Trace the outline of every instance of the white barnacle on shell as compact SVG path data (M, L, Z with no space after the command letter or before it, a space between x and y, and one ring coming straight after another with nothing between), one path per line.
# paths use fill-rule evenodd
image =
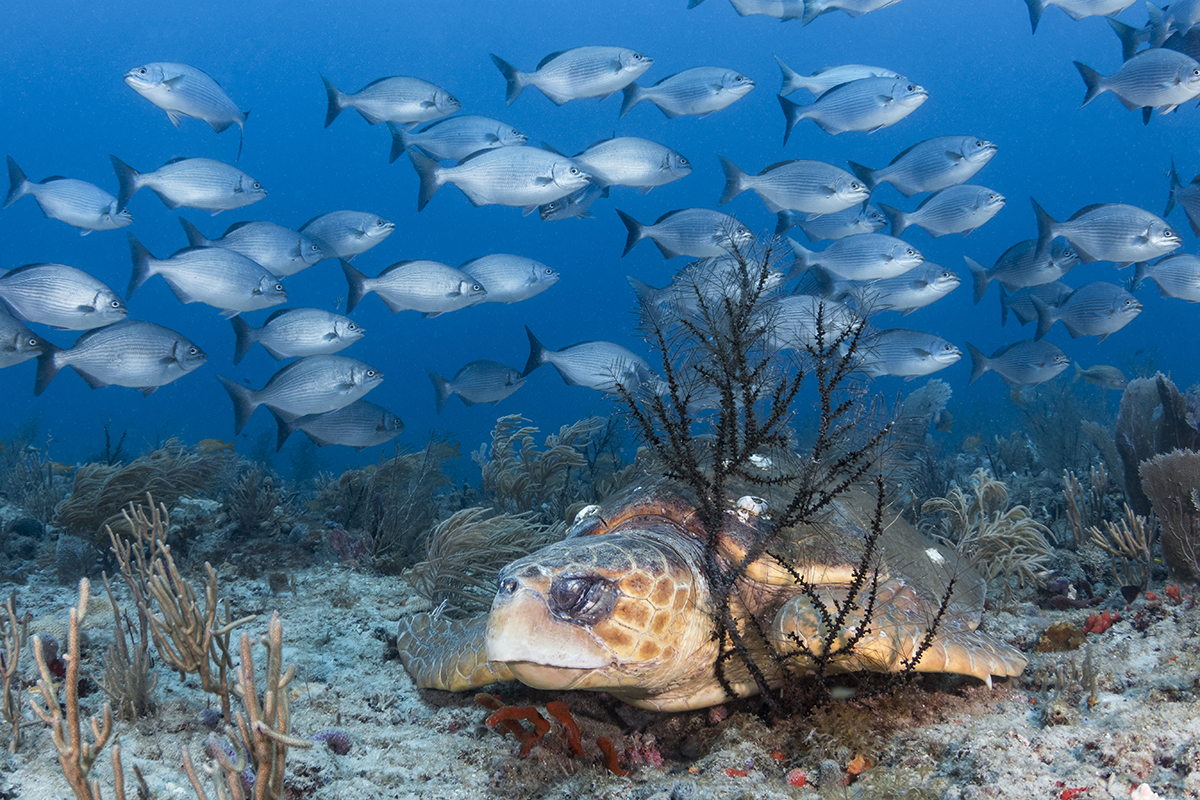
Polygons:
M601 508L599 504L590 504L580 509L575 516L572 525L576 525L588 518L598 515Z
M738 499L735 505L735 512L742 521L749 521L751 517L760 517L766 512L768 505L764 499L757 497L747 495Z

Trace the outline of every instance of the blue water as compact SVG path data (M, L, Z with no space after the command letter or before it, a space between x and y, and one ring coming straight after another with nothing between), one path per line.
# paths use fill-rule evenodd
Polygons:
M1162 213L1172 153L1186 183L1200 168L1192 105L1145 125L1108 93L1080 110L1085 86L1070 61L1079 59L1107 75L1121 66L1118 41L1102 18L1074 22L1052 7L1033 36L1020 0L908 0L853 21L839 11L804 27L760 17L740 18L724 0L687 10L685 0L569 2L305 3L102 4L52 1L7 7L0 102L4 146L34 181L56 174L87 180L117 193L108 154L150 172L171 158L204 156L232 162L237 152L237 127L218 136L200 120L184 119L180 129L121 81L125 70L150 61L179 61L207 71L250 116L240 166L269 189L264 202L214 217L190 208L179 212L213 238L239 220L267 219L296 228L313 216L340 208L375 212L397 223L396 233L354 263L371 276L397 260L425 258L456 264L493 251L538 258L562 273L559 284L530 301L509 306L485 305L426 320L413 311L392 315L372 296L353 313L369 336L345 352L385 371L385 382L367 398L390 408L408 424L398 442L419 448L433 428L475 449L501 414L521 412L546 433L588 414L610 414L616 406L588 389L565 386L549 366L533 374L524 388L497 406L465 407L454 398L438 417L426 368L450 376L467 361L489 358L522 368L528 355L526 323L550 349L587 339L610 339L642 353L627 273L661 286L687 259L666 260L647 242L620 259L626 233L613 207L648 223L672 208L715 207L723 185L718 151L749 172L790 157L883 166L904 148L927 137L962 133L996 141L1000 154L971 181L1000 191L1009 201L997 217L969 236L933 239L917 228L904 235L932 261L958 271L965 284L943 301L906 318L886 314L877 325L923 329L988 352L1033 333L1033 326L1000 328L996 288L974 307L963 255L990 266L1009 245L1036 234L1030 194L1061 220L1091 202L1124 202ZM417 214L417 176L406 158L388 165L389 135L348 110L326 130L322 72L347 93L381 76L412 75L443 85L463 102L463 112L499 118L569 154L614 134L646 137L674 147L696 164L693 175L644 195L620 186L593 207L596 219L546 223L508 207L473 208L457 188L446 186ZM234 368L232 328L211 306L179 304L161 278L154 278L130 301L131 316L165 324L189 336L210 354L206 366L145 398L133 388L90 389L70 370L60 374L41 397L33 398L33 361L0 371L0 439L36 417L53 459L73 463L98 452L106 422L136 450L173 435L185 441L233 437L232 409L217 374L260 387L279 365L259 347ZM758 82L750 96L707 118L668 119L646 102L618 122L619 96L555 106L532 87L506 109L505 82L487 55L492 52L528 71L547 53L589 43L636 47L656 59L643 85L692 66L735 68ZM804 75L827 64L864 63L893 69L928 88L931 98L907 119L878 133L830 136L805 120L783 149L784 120L775 96L781 82L773 53ZM123 293L131 272L126 230L162 258L187 244L176 217L148 190L131 200L133 227L81 237L62 222L43 218L31 198L0 213L0 268L52 260L83 268ZM1123 366L1151 351L1182 387L1197 380L1195 309L1179 300L1160 299L1150 283L1137 294L1147 308L1132 324L1104 342L1071 338L1057 325L1049 337L1075 361ZM938 374L956 388L951 410L1011 412L1007 388L992 374L968 388L969 358ZM328 261L286 280L292 304L332 309L348 292L337 261ZM756 230L772 231L775 220L751 192L724 207ZM330 447L319 455L332 470L375 460L380 452ZM274 421L260 409L237 441L238 452L249 453L260 436L274 437ZM1075 268L1067 283L1126 279L1107 263ZM874 198L908 210L917 204L884 185ZM885 377L875 384L889 396L920 386ZM1171 217L1191 253L1197 248L1180 208ZM56 345L69 346L77 333L37 329ZM280 456L280 469L307 440L296 434ZM1144 24L1146 12L1138 6L1121 15L1129 24ZM266 312L245 315L257 326Z

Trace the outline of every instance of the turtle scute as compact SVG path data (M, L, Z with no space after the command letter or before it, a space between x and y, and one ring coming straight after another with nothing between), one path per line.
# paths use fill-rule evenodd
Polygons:
M810 667L814 656L830 647L829 671L948 672L971 675L990 683L991 675L1017 675L1026 665L1021 653L976 631L983 607L985 581L950 551L937 546L900 518L887 520L874 543L873 603L853 602L835 638L825 628L847 600L872 528L875 498L855 489L838 498L831 513L818 525L802 525L784 531L761 558L750 558L757 527L767 519L769 500L750 510L731 498L726 523L715 537L707 536L685 492L668 483L632 489L579 521L564 540L510 563L501 572L491 611L486 617L450 622L419 615L401 623L400 656L420 687L462 690L513 678L536 688L604 690L636 706L665 710L700 708L760 690L739 659L722 659L714 627L713 564L737 565L736 587L720 586L750 656L775 687ZM936 633L921 651L932 625Z

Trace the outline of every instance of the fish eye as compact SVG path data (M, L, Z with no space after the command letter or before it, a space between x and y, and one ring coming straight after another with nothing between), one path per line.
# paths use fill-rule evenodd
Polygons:
M355 323L351 322L347 325L349 331L354 331L358 329L358 327Z
M39 345L39 341L36 337L32 337L27 340L27 344L32 347Z
M253 182L252 187L252 188L257 189L261 189L262 185L258 182Z
M447 100L452 103L460 103L460 101L452 95L447 95Z
M109 303L112 308L119 308L122 306L122 302L119 300L114 300Z
M309 249L313 252L320 252L320 247L314 244Z
M684 157L680 155L679 160L682 165L687 165L689 164L688 160Z
M375 370L371 369L366 372L366 377L370 378L374 377L378 374Z
M193 356L199 354L199 348L193 346L188 349L188 354Z
M146 74L147 70L143 67L138 69L138 73L143 75Z
M554 274L554 270L550 268L546 268L545 273L545 274L550 275Z
M387 225L386 221L382 219L377 219L376 223L377 227L383 227Z
M579 174L581 172L576 168L572 167L570 170L570 174L575 175Z
M477 283L472 286L473 291L482 291L484 290L482 286Z
M907 89L907 90L911 92L916 91L916 87L917 88L915 84L908 84Z
M850 187L852 190L857 191L865 189L865 185L864 187L860 182L855 181L850 183Z
M915 251L915 250L911 248L907 250L907 254L911 256L915 256L917 255L917 251Z
M275 290L280 292L284 291L284 286L280 283L276 283L274 289L275 287Z

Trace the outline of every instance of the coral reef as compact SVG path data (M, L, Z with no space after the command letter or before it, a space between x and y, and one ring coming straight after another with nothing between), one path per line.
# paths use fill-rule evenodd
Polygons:
M1131 380L1122 395L1116 429L1116 446L1124 466L1126 498L1133 510L1143 516L1150 516L1151 504L1142 486L1143 479L1139 472L1140 464L1156 455L1179 449L1196 450L1200 445L1200 421L1198 415L1200 396L1190 392L1185 398L1168 377L1159 372L1152 378Z
M1138 466L1143 488L1160 522L1163 558L1173 576L1180 580L1194 582L1200 579L1200 454L1192 450L1174 450L1143 462Z

